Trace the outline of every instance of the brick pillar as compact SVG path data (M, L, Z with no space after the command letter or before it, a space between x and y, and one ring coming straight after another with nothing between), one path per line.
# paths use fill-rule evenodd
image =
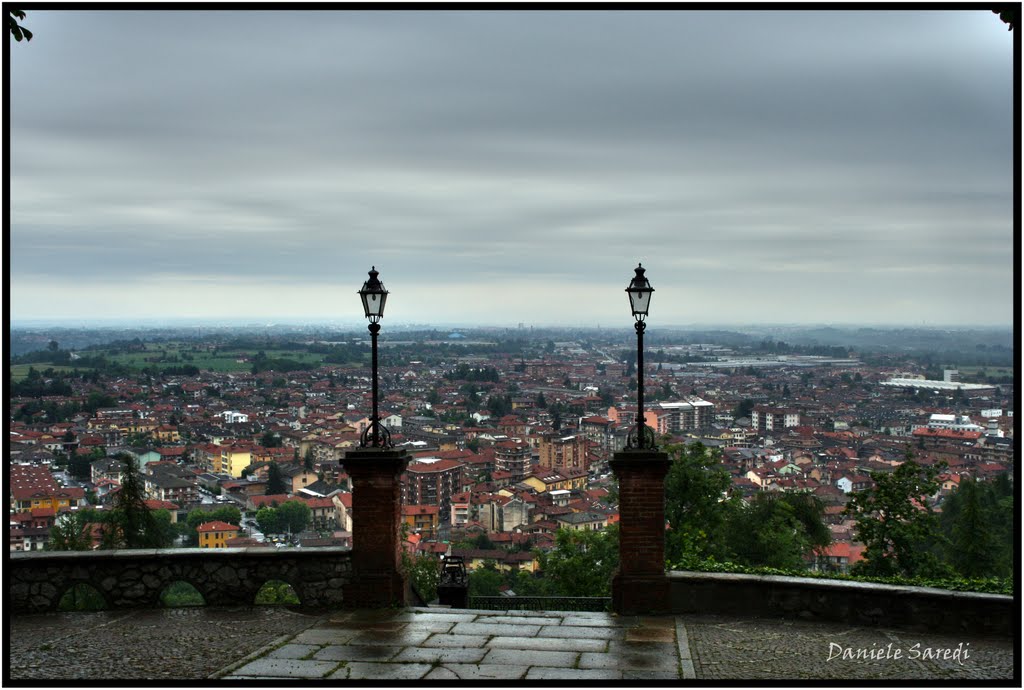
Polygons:
M665 566L665 533L664 480L671 463L666 453L648 450L626 450L615 453L610 465L619 482L620 542L620 565L612 580L612 602L614 611L622 616L643 613L668 613L670 609L669 583Z
M410 460L406 451L362 448L347 452L342 464L352 481L352 580L343 589L343 607L348 608L383 608L395 605L405 605L406 583L400 569L402 546L400 542L401 499L400 478Z

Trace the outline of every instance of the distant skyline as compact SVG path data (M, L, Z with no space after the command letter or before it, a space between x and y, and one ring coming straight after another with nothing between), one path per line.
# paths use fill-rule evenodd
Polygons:
M9 312L11 321L221 321L264 323L362 323L357 291L373 264L390 292L386 323L628 327L632 323L624 290L640 260L654 288L651 324L774 324L1010 326L1015 322L1014 221L1013 33L989 9L955 11L368 11L25 11L34 40L9 45Z

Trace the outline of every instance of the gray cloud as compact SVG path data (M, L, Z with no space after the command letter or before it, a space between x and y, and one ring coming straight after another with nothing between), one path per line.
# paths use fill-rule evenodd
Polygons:
M1009 322L1012 317L1012 38L994 15L981 10L953 12L110 12L32 11L33 43L11 49L11 311L14 318L161 310L181 315L334 317L353 305L337 301L376 263L388 287L401 285L407 298L389 301L399 319L554 322L565 318L565 309L543 295L561 286L573 297L572 319L615 323L624 310L621 293L637 260L644 261L669 324L706 320L878 322ZM758 304L764 294L777 295L770 309ZM471 304L458 304L459 289L469 290Z

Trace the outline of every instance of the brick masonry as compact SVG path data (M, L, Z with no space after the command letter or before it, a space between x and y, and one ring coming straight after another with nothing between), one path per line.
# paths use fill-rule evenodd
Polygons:
M620 529L620 566L612 580L612 606L617 613L627 615L642 613L666 613L669 605L669 584L665 571L664 548L664 480L671 462L664 452L627 450L615 454L610 464L619 482Z
M372 608L406 604L408 587L400 568L401 560L400 526L401 494L400 479L409 461L407 452L375 449L360 449L346 454L342 464L352 480L353 520L353 560L356 576L345 586L346 607Z

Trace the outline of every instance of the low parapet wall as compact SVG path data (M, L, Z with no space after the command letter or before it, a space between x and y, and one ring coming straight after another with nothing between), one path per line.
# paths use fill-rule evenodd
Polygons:
M248 548L204 549L199 548L60 552L20 552L10 554L7 566L9 581L9 602L11 613L35 613L55 610L64 594L77 584L90 585L100 593L109 609L159 608L161 593L172 583L183 580L199 590L207 605L252 605L257 593L268 580L279 580L291 585L304 608L329 609L342 607L342 587L352 579L351 549L337 547L273 549L253 547Z
M1013 637L1019 630L1019 609L1012 596L828 579L682 571L671 571L670 577L671 612L741 615L756 617L786 617L837 622L876 627L887 627L942 633Z

